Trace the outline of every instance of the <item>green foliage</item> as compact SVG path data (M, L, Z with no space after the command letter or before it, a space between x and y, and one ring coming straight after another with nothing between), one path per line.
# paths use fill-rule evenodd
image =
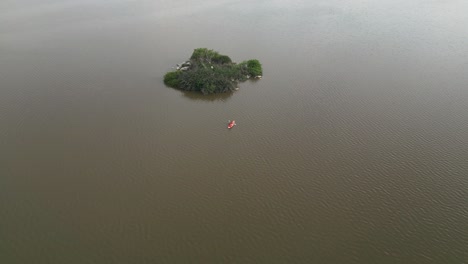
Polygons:
M165 74L164 79L164 83L169 86L175 88L179 88L179 83L180 85L179 78L180 72L176 71L172 71L174 72L169 72Z
M204 57L204 53L205 55L208 51L208 49L204 48L197 48L199 49L195 49L192 54L190 58L190 60L198 60L203 57Z
M230 69L222 67L213 69L209 68L200 67L195 70L192 70L184 72L180 75L180 88L184 90L193 91L200 91L206 94L218 92L224 92L234 89L234 84L228 76L230 75Z
M212 58L212 62L218 64L225 64L232 63L232 61L229 56L223 55L219 55L219 54L217 55Z
M211 50L204 48L197 48L199 49L195 49L191 56L190 60L195 61L212 63L217 64L227 64L232 63L232 61L229 56L223 55L213 50Z
M168 72L164 77L164 83L171 87L189 91L200 91L205 94L216 93L231 91L236 87L238 81L245 81L247 75L256 76L262 74L262 70L261 65L258 60L250 60L237 64L233 63L230 57L206 48L199 48L194 50L190 58L190 65L188 70L182 71Z
M247 61L247 65L248 71L251 76L261 76L262 74L262 66L258 60L254 59L255 60L249 60Z
M206 48L197 48L199 49L195 49L191 56L190 60L195 61L204 61L211 62L212 58L221 56L219 53L213 50L210 50Z
M250 74L248 70L247 63L247 61L244 61L236 65L237 75L236 77L241 81L245 81L247 78L246 76Z

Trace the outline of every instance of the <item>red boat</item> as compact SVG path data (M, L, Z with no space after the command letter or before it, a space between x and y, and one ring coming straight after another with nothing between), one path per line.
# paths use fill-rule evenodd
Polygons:
M236 125L235 120L231 121L230 121L228 125L228 129L230 129Z

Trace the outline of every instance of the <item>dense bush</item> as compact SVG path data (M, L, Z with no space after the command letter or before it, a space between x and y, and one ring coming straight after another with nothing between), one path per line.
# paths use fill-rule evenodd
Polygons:
M232 81L228 76L231 76L229 68L212 68L199 67L198 69L184 72L181 73L179 78L180 82L180 88L184 90L193 91L200 91L206 94L218 92L224 92L234 89L236 83Z
M195 49L191 56L190 60L195 61L202 61L211 62L212 58L217 57L221 56L220 55L219 53L213 50L210 50L206 48L197 48L199 49Z
M232 61L229 56L223 55L217 55L212 58L212 62L214 63L221 64L227 64L232 63Z
M164 83L169 86L175 88L179 88L179 82L180 84L178 77L179 79L180 72L176 71L172 72L169 72L165 74L164 79Z
M262 74L262 67L259 61L255 59L253 60L249 60L247 61L247 65L248 71L251 76L261 76Z
M218 52L204 48L199 48L194 50L190 58L190 63L187 63L189 69L184 69L173 72L168 72L164 77L164 83L171 87L178 88L189 91L200 91L205 94L231 91L236 87L238 81L245 81L248 75L253 76L262 75L262 70L261 65L258 60L251 60L242 62L238 64L233 63L230 57L218 53Z

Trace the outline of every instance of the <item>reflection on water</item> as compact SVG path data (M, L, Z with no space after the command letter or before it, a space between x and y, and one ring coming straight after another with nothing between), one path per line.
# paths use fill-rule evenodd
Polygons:
M202 1L92 1L0 1L0 263L28 263L408 263L467 263L468 199L468 89L468 47L465 40L468 33L467 1L372 1L368 0L336 1ZM238 61L256 57L263 65L265 79L240 83L238 92L205 96L166 87L161 80L171 64L186 59L196 47L208 47L230 55ZM229 131L226 120L235 119L238 125Z
M219 101L223 102L228 100L236 93L234 92L230 92L219 94L213 94L203 95L202 93L198 92L180 91L183 96L183 97L188 98L192 100L205 101Z

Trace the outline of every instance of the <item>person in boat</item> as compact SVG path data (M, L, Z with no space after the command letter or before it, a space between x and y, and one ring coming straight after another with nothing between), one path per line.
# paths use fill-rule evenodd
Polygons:
M236 125L235 120L231 121L229 120L228 124L228 128L231 128Z

